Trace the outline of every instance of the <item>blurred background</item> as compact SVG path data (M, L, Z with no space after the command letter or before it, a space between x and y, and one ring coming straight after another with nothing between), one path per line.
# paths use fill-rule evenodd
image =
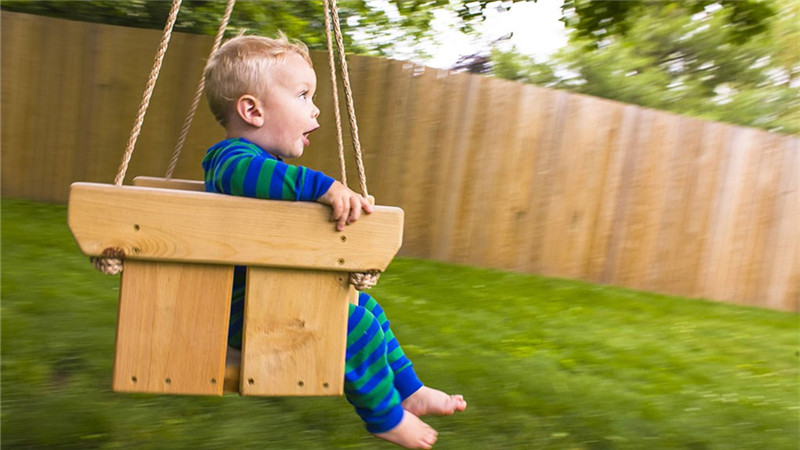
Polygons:
M402 251L373 292L392 313L393 327L427 383L467 395L471 409L455 417L430 421L441 432L438 448L524 449L753 448L795 449L798 442L798 315L800 307L800 3L795 0L596 1L374 0L339 2L369 189L380 204L402 206L406 219ZM2 445L11 448L394 448L365 434L343 399L212 398L114 394L110 389L119 280L94 272L65 227L69 186L76 181L111 183L128 139L170 5L169 1L0 1L2 257ZM226 3L185 0L127 176L164 176ZM299 163L335 175L339 173L321 1L238 1L226 36L240 32L273 35L278 29L309 44L319 82L317 98L322 126ZM177 165L176 178L201 179L201 156L224 135L202 102ZM354 164L348 163L348 180L356 179Z
M790 134L800 131L800 106L798 102L799 38L798 3L792 0L755 1L729 0L663 1L630 1L550 0L545 1L365 0L339 2L340 14L348 52L409 61L442 69L461 70L597 96L697 117L755 127ZM120 1L24 1L4 0L2 9L106 24L162 29L169 9L169 1L124 0ZM321 1L242 1L235 9L229 29L271 35L279 29L319 50L325 50ZM181 32L214 35L224 9L224 1L184 1L176 27Z

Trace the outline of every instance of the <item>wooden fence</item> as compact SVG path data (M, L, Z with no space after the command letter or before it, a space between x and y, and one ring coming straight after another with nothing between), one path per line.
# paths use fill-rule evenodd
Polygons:
M403 255L625 286L643 290L705 298L800 312L800 190L800 139L757 130L693 119L596 98L483 77L449 73L406 63L365 57L349 58L370 190L381 204L399 205L407 211ZM75 22L2 12L2 195L64 203L71 181L113 182L161 32ZM176 34L173 39L128 175L163 175L211 44L211 37ZM323 128L312 136L313 145L299 163L336 174L338 169L325 55L314 53ZM175 177L200 179L200 162L206 148L224 135L202 104Z

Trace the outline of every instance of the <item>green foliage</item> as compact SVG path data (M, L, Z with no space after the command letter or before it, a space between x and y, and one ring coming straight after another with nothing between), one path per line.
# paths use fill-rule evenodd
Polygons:
M727 41L734 44L744 43L767 29L766 21L776 14L771 4L762 0L694 0L690 1L664 0L654 2L650 0L629 0L619 1L597 0L565 0L563 7L565 13L563 21L571 28L575 30L578 37L589 40L588 45L599 46L602 40L615 35L626 35L636 22L637 17L648 11L656 3L664 9L684 9L690 14L700 13L710 8L718 7L726 10L727 26L724 35Z
M342 0L337 2L341 25L348 51L383 55L398 42L415 43L425 40L429 33L434 10L442 8L454 9L462 21L459 28L469 32L483 17L483 12L493 2L486 0L465 2L445 0L392 0L383 5L365 0ZM168 0L2 0L2 9L69 19L145 28L163 29L171 4ZM278 30L303 41L311 48L322 49L326 47L322 0L285 1L279 0L252 0L237 2L229 26L231 30L245 29L255 34L272 35ZM226 5L225 0L184 0L175 26L178 31L202 34L215 34ZM360 36L357 42L352 37L357 32ZM387 9L396 13L388 16Z
M135 0L50 0L32 1L3 0L2 9L69 19L143 28L164 29L172 1ZM279 30L304 41L312 48L325 48L325 41L322 0L306 1L237 1L229 26L229 31L241 30L264 35L273 35ZM216 34L227 3L223 1L185 0L182 4L174 30L198 34ZM340 16L346 25L348 17L358 14L366 14L369 10L364 1L341 1ZM353 44L346 32L346 43Z
M634 0L628 1L566 0L563 21L574 30L569 47L549 63L536 62L514 52L479 53L459 64L461 68L479 73L493 72L504 78L550 86L699 117L791 133L800 132L799 57L793 44L800 40L798 29L798 3L792 0L769 2L750 0L696 0L691 2ZM418 56L425 56L425 43L430 41L430 24L437 9L449 9L458 13L460 30L469 32L484 19L487 9L508 7L512 2L445 0L395 0L379 3L362 0L342 0L338 6L348 51L389 56L404 47ZM2 0L2 9L120 25L163 29L171 2L146 0L44 0L36 1ZM326 48L322 0L300 1L238 1L228 31L245 29L257 34L272 35L279 29L317 49ZM225 1L184 0L175 29L193 33L214 34L225 7Z
M517 81L551 87L557 86L560 80L556 74L553 67L546 63L539 63L513 50L509 52L505 52L493 50L491 54L492 72L496 77Z
M436 449L637 449L641 448L754 449L791 449L800 439L797 423L799 366L797 348L798 317L792 314L651 294L604 286L407 259L395 260L373 293L387 310L395 332L425 383L467 396L468 411L448 418L425 418L441 433ZM344 398L290 398L188 397L118 394L109 392L119 278L98 274L78 251L66 227L66 207L2 199L2 405L2 448L264 449L398 448L369 436Z
M761 19L758 39L742 40L731 35L738 9L721 6L696 12L698 3L655 2L647 4L608 5L609 11L619 14L618 8L627 8L624 33L620 31L600 39L577 32L570 35L570 46L557 54L549 64L552 72L559 75L558 80L545 80L545 85L697 117L787 133L800 133L800 54L796 50L796 43L800 38L799 3L790 0L771 3L770 7L780 13ZM504 56L513 59L521 69L514 79L534 79L547 70L518 55ZM498 76L507 77L509 63L495 55L499 67Z
M388 31L392 28L400 28L416 39L424 37L429 30L434 11L441 9L453 10L461 20L458 28L468 33L485 18L485 12L491 8L505 8L516 2L538 0L387 0L399 17L389 19L384 8L375 3L362 0L343 0L338 2L344 30L349 28L348 19L355 19L356 27L366 27L376 31ZM72 19L146 28L162 28L171 4L165 0L2 0L3 9ZM305 40L322 27L322 0L299 1L253 0L238 2L232 22L233 27L246 27L263 34L280 28L295 37ZM615 34L626 34L638 14L649 7L652 2L648 0L609 1L605 0L566 0L563 6L565 23L576 31L580 37L590 38L595 42ZM729 11L729 39L736 43L743 43L766 29L765 22L776 12L766 1L744 0L694 0L690 2L667 0L658 3L687 8L692 13L699 13L710 6L717 5ZM214 34L225 6L225 0L184 0L177 26L178 30L204 34Z

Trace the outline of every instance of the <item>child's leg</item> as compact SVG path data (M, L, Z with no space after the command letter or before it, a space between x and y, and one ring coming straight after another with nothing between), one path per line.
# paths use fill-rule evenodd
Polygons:
M392 371L394 375L394 385L400 395L401 402L406 399L423 386L423 384L419 379L414 370L411 361L407 358L394 335L390 327L390 323L385 313L382 308L374 298L363 292L359 292L358 305L363 307L375 317L380 325L384 335L387 348L387 359Z
M429 448L436 442L436 432L412 413L405 411L401 405L400 395L394 385L394 374L387 361L387 347L384 333L377 319L363 307L350 304L349 311L347 345L345 367L345 394L348 401L355 406L357 412L365 423L368 431L383 439L408 448Z
M386 359L387 347L384 333L374 315L362 307L350 304L345 367L345 391L348 401L353 404L370 432L377 433L388 430L399 424L403 414L400 396L394 385L394 375Z
M451 415L458 411L466 409L467 404L461 395L450 395L438 390L424 386L417 376L410 361L402 350L390 327L390 323L384 311L375 299L362 291L359 295L359 305L365 308L376 318L384 334L387 347L387 360L394 374L394 385L400 395L402 408L418 416L432 415Z

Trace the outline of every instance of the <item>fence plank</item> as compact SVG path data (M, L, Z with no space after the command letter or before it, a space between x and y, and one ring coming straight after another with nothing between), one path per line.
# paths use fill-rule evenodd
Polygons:
M406 221L408 232L404 252L428 258L431 249L424 247L425 235L430 233L429 227L431 212L430 192L438 181L437 177L431 175L440 173L439 167L441 158L435 134L436 125L443 113L443 109L449 106L446 100L447 92L436 87L440 84L436 70L428 69L423 72L418 72L412 75L405 118L413 118L413 126L404 119L403 124L406 129L404 134L403 155L400 161L399 188L399 205L405 205Z
M599 194L597 201L590 252L587 256L585 272L586 279L597 282L609 283L610 275L607 270L613 263L615 259L614 240L615 213L617 209L620 189L625 158L625 140L631 135L634 124L632 109L616 102L606 101L605 105L607 122L601 134L603 143L598 149L604 156L603 168L598 170L602 175L602 186L598 188Z
M476 172L480 167L478 143L485 132L485 116L482 106L486 99L486 90L483 84L471 80L467 89L468 102L466 105L463 123L460 128L464 140L458 143L458 150L460 154L460 160L459 173L454 175L459 183L454 186L453 193L449 202L450 212L453 216L453 237L449 259L461 263L469 263L472 255L470 247L475 224L470 222L470 213L475 201L475 192L479 189L477 185L480 181Z
M779 153L781 158L779 187L773 211L773 221L770 226L765 262L762 270L766 273L763 284L766 294L757 305L789 311L800 311L800 237L798 233L798 217L800 217L800 150L800 138L783 140Z
M466 143L466 135L462 131L467 120L469 111L473 110L471 91L473 78L462 74L448 75L441 80L441 88L454 96L450 108L446 108L437 132L440 154L440 173L433 175L438 177L433 195L433 216L430 226L430 253L433 258L444 260L452 258L453 246L457 243L455 232L458 226L455 212L461 199L462 184L465 177L465 164L464 151Z
M528 236L524 250L527 256L525 263L526 271L548 274L546 262L543 258L542 248L546 238L544 226L549 205L550 188L555 175L555 167L557 161L564 116L568 97L564 92L542 90L540 99L542 106L543 112L539 117L541 121L541 132L533 144L536 149L536 159L531 169L534 174L530 188L530 213L525 224L525 231Z
M483 121L485 127L474 151L478 165L472 172L472 177L466 181L473 187L473 196L471 200L469 221L472 226L472 236L470 240L471 260L476 265L489 265L493 267L500 267L499 260L503 258L504 250L498 245L501 240L499 233L501 229L501 221L508 220L501 210L507 210L506 191L506 183L513 179L513 172L507 174L503 169L503 164L508 158L508 149L513 143L512 130L516 128L515 122L519 115L519 95L514 83L504 80L491 79L486 83L485 94L489 97L482 103L484 110L497 111L505 108L506 114L484 114Z
M698 182L700 161L702 123L678 117L675 144L670 151L669 170L663 210L655 256L655 266L649 281L658 289L682 295L689 295L693 281L686 282L685 280L694 280L697 269L698 239L689 236L688 226L691 214L703 215L705 208L701 205L690 209ZM673 243L686 240L687 245L677 246Z
M501 149L486 149L496 154L498 167L493 182L494 190L489 198L491 210L489 214L492 219L492 224L488 234L489 238L487 245L489 250L484 252L485 264L504 269L516 269L520 249L521 237L524 233L520 227L520 221L524 216L522 211L526 209L522 202L528 183L524 178L530 173L526 157L534 153L534 149L528 145L529 141L527 127L534 127L535 123L528 120L532 103L533 90L522 84L506 82L499 85L506 97L500 97L508 111L504 118L507 123L500 131L497 143L491 145L499 145Z
M0 114L2 118L2 166L2 192L4 196L37 198L27 181L34 175L26 165L32 148L36 148L30 140L31 133L29 129L34 117L34 97L32 93L36 91L36 81L34 75L38 69L31 46L37 36L37 17L10 13L15 20L8 20L8 13L4 12L0 17L4 19L0 28L2 43L15 42L23 42L27 45L3 45L0 55L0 65L2 72L2 98Z

